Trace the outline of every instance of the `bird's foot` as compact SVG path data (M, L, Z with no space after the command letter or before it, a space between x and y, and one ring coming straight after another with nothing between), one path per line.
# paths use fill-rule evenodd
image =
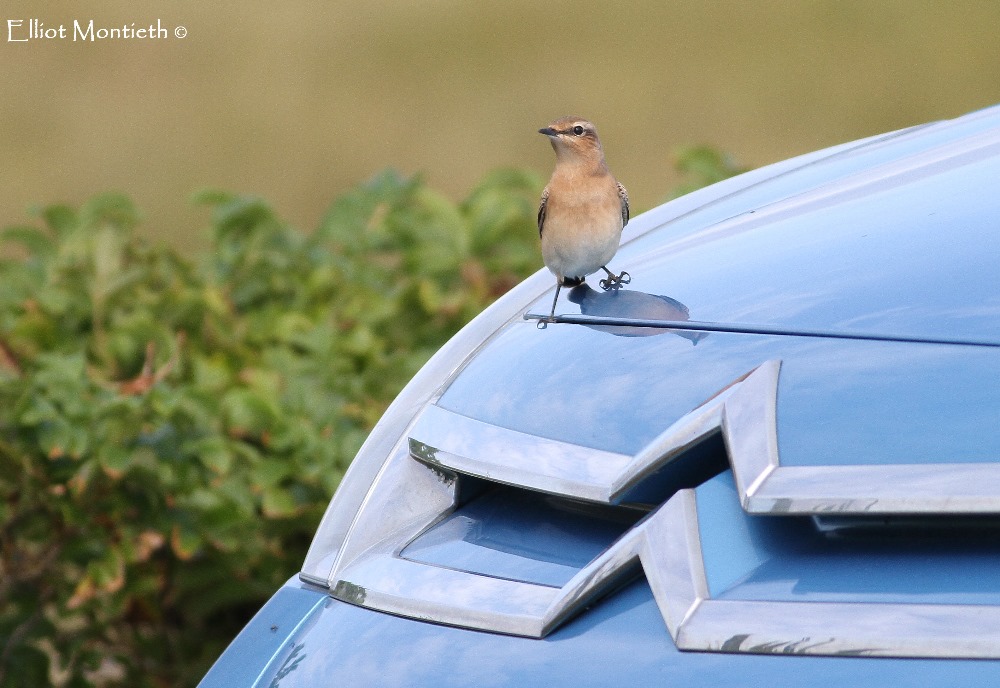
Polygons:
M599 285L604 291L613 290L617 290L631 282L630 274L624 271L617 275L605 269L608 273L608 278L600 280Z
M558 299L562 286L562 282L557 282L556 289L549 316L544 318L540 318L536 324L537 329L545 329L549 323L555 322L555 311Z

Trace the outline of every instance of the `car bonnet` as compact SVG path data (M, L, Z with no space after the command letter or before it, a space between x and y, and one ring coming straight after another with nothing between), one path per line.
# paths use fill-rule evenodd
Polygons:
M641 569L678 648L735 652L790 651L824 654L863 653L899 656L1000 656L1000 643L981 640L1000 616L996 590L965 590L966 597L926 595L911 605L890 589L874 595L828 594L809 601L783 599L773 584L763 606L740 586L769 561L792 561L816 537L909 519L991 517L1000 512L1000 436L990 430L1000 421L1000 284L994 272L999 249L1000 108L832 149L751 173L666 204L633 220L611 267L633 277L627 288L606 292L587 285L563 291L553 322L544 322L555 285L548 272L534 275L475 320L430 361L388 410L350 469L315 538L301 576L351 604L447 625L543 638ZM858 631L903 617L918 620L876 640ZM765 522L809 531L776 535ZM827 640L788 647L790 638L817 637ZM841 562L847 573L861 556Z

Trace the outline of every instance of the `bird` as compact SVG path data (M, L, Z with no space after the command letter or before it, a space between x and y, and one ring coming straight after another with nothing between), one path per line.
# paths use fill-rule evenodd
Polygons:
M542 193L537 218L543 261L556 278L557 286L548 320L553 321L560 291L563 286L576 286L583 283L588 275L603 269L608 276L599 283L604 290L618 289L632 280L627 272L614 273L606 267L618 251L622 230L629 220L629 199L625 187L617 181L608 168L594 123L580 117L566 116L555 120L538 131L548 138L556 154L556 164L551 177Z

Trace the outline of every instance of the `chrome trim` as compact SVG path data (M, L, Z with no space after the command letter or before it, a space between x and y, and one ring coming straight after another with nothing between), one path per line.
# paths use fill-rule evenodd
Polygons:
M410 455L428 465L442 467L464 474L535 490L599 502L612 502L614 478L633 460L631 456L587 448L499 427L430 405L421 414L409 432Z
M399 554L413 540L455 509L462 473L585 499L613 503L645 476L708 435L721 431L731 458L738 497L746 511L757 513L850 513L911 510L968 511L998 504L990 489L1000 471L992 465L803 467L781 467L778 462L776 407L780 360L767 361L679 420L632 458L498 428L430 405L410 427L408 448L402 442L382 468L354 521L327 582L333 597L356 605L443 624L530 637L544 637L641 566L668 629L679 649L716 652L878 656L1000 658L1000 606L715 600L710 597L702 551L695 490L680 490L559 588L498 578L403 559Z
M708 436L720 431L724 439L743 508L750 514L1000 514L1000 463L963 463L802 466L781 465L777 442L777 396L780 360L767 361L694 410L676 421L632 458L495 427L434 406L428 407L410 430L411 454L427 463L513 485L607 503L617 503L641 480Z
M463 627L538 638L545 634L544 619L558 589L540 585L497 578L443 568L403 559L385 552L378 556L368 556L345 570L333 590L333 596L355 604L408 617ZM347 599L343 593L355 596Z
M944 463L938 464L865 465L799 467L780 467L771 473L745 501L745 510L755 514L1000 514L1000 463Z
M531 637L544 637L622 579L635 573L636 564L644 568L668 627L675 634L701 601L709 595L701 558L694 493L690 490L679 493L580 571L562 588L509 580L430 565L401 558L399 542L408 543L413 537L389 538L367 549L331 581L331 594L342 601L403 616L450 625ZM415 537L420 532L414 528L407 534Z
M745 476L769 471L777 462L777 442L774 417L780 360L766 362L672 425L633 457L539 437L482 422L433 405L427 407L408 431L411 456L425 464L506 484L604 503L618 503L630 489L660 467L678 457L686 449L717 432L722 432L734 464L739 462Z
M431 622L530 637L544 637L640 565L672 638L680 650L736 653L945 658L1000 658L1000 607L983 605L856 603L717 600L710 598L703 561L695 490L682 490L583 569L562 588L512 581L431 566L398 558L393 547L377 546L345 571L332 590L333 596L346 602Z
M736 653L927 658L1000 658L1000 606L982 605L711 600L707 590L700 547L689 547L685 553L676 545L669 560L650 567L643 563L655 597L677 647L682 650ZM697 515L688 516L696 507L694 490L681 490L670 501L684 504L685 519L671 518L653 533L673 541L700 542ZM672 571L674 578L669 586L656 586L654 568Z
M764 654L787 654L915 658L984 659L1000 659L1000 641L995 630L1000 626L1000 607L976 605L819 603L706 600L694 613L676 640L679 648L683 650Z
M776 459L774 405L780 361L768 361L675 423L635 456L620 455L529 435L483 423L433 405L427 406L409 429L408 456L399 445L376 478L341 547L327 583L333 597L358 605L439 623L533 637L544 636L641 563L661 603L669 627L679 628L693 605L708 595L698 539L685 536L696 517L693 498L674 498L648 516L560 588L506 580L404 560L398 555L410 542L453 510L462 474L593 501L615 503L647 475L709 435L721 431L731 452L746 465L768 471Z
M681 490L660 509L659 524L652 521L646 530L642 561L644 572L668 629L676 640L693 614L709 596L708 584L703 561L695 495L694 490Z

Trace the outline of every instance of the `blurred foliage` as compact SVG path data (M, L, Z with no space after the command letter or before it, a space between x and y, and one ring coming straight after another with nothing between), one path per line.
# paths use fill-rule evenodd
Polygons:
M682 180L671 193L669 198L676 198L701 188L745 172L749 169L739 165L727 154L707 145L692 145L677 149L674 153L674 167L682 176Z
M97 196L79 209L58 205L41 210L39 224L6 228L3 241L19 245L24 258L0 260L0 686L193 685L264 600L298 568L327 502L370 427L409 378L448 337L498 296L540 266L534 217L541 180L526 172L501 171L488 176L460 205L450 202L415 179L385 173L336 201L313 236L295 232L258 199L211 192L197 199L212 209L212 249L200 265L168 247L148 245L136 231L139 217L127 197Z

